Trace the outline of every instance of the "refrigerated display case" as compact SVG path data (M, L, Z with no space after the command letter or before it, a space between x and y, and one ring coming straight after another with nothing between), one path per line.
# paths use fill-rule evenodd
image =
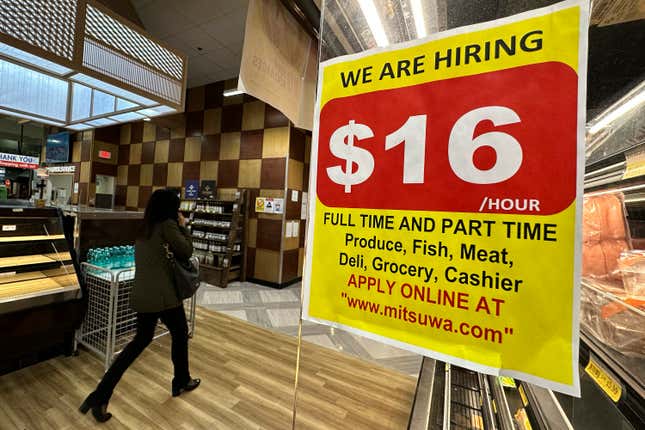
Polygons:
M580 339L579 366L581 385L581 398L574 398L517 380L480 375L425 358L423 363L409 429L534 429L635 430L645 428L645 161L641 154L645 154L645 83L641 83L588 125L583 223L583 260L580 305Z

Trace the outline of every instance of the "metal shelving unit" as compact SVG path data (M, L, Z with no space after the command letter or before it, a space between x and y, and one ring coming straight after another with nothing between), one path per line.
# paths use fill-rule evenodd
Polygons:
M189 216L191 232L191 236L194 242L205 242L209 244L218 244L224 247L224 250L205 250L196 248L197 252L210 254L214 260L214 264L200 262L202 280L210 284L225 288L231 280L244 280L246 271L245 225L246 221L246 191L241 191L235 200L209 199L200 199L192 201L183 201L182 208L187 204L191 206L190 210L182 209ZM194 234L195 230L217 232L226 235L226 239L200 237ZM198 222L205 219L219 220L230 222L229 226L216 226ZM221 208L221 212L199 210L195 207L199 205L209 205Z
M409 429L424 430L472 429L477 430L571 430L645 430L645 309L640 298L631 302L627 290L620 296L602 285L603 279L583 278L581 289L581 316L579 362L581 398L574 398L519 381L475 374L425 358L419 378ZM585 179L585 195L598 195L617 192L624 196L625 215L633 249L645 249L645 103L638 104L601 128L603 118L612 117L611 110L625 111L624 105L645 94L645 81L589 124L587 138L587 161ZM611 324L610 317L622 312L620 323ZM614 278L621 290L622 283Z

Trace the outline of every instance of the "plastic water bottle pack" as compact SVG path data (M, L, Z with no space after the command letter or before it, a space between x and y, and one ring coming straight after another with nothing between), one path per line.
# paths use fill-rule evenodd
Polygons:
M134 246L127 245L129 246L117 246L101 248L93 248L88 251L87 260L89 264L108 269L117 270L131 268L135 266L134 253Z

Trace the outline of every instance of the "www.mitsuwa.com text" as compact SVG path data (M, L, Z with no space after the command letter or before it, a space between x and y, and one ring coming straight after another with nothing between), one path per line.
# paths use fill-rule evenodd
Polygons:
M506 326L503 330L491 328L465 322L457 322L450 319L408 309L405 305L386 305L350 296L350 295L344 292L340 294L350 309L374 314L389 318L400 320L410 324L437 330L440 330L457 335L463 336L467 336L492 343L502 343L505 335L513 335L513 329Z

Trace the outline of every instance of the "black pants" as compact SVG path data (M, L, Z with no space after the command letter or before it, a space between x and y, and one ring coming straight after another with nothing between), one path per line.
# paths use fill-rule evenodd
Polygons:
M183 305L157 313L137 313L137 328L135 337L122 351L105 374L92 395L91 403L97 405L108 403L114 389L126 370L153 340L156 325L159 318L167 326L172 338L171 354L174 367L174 377L172 383L172 387L181 387L190 381L188 358L188 328Z

